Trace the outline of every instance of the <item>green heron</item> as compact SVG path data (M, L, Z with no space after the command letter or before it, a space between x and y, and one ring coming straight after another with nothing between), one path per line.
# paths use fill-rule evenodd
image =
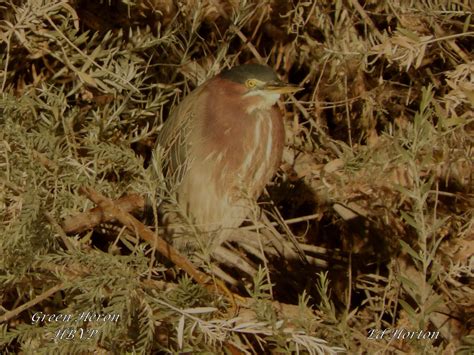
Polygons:
M284 128L282 115L275 105L281 94L298 91L300 88L281 81L269 66L255 64L246 64L225 71L207 81L192 92L176 107L164 124L157 140L157 147L163 159L164 175L174 192L181 215L201 232L221 232L238 227L249 215L258 197L277 170L281 161L284 143Z

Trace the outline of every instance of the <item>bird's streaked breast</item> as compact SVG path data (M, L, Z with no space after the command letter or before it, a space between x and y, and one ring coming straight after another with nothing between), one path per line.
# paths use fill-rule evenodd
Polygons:
M186 168L185 174L177 190L179 203L194 219L197 225L204 231L219 228L237 228L249 213L250 207L248 201L255 201L276 171L282 156L284 137L283 124L281 114L272 106L278 99L279 95L267 98L271 101L261 101L261 97L249 97L242 101L243 91L217 78L207 83L205 90L201 89L202 94L198 103L186 101L187 106L176 113L192 113L194 117L176 117L175 128L179 130L181 125L186 128L186 132L180 134L186 137L185 150L177 144L171 146L171 154L184 151L192 158Z

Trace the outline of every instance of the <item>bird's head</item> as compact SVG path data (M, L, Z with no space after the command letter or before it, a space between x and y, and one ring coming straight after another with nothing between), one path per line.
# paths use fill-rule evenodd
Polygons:
M273 69L266 65L254 64L247 64L232 68L221 73L220 77L231 82L235 85L239 85L239 91L243 92L243 98L251 98L254 100L249 100L249 107L246 108L248 112L258 109L268 109L274 105L279 99L281 94L288 93L292 93L303 89L295 85L286 83L279 79Z

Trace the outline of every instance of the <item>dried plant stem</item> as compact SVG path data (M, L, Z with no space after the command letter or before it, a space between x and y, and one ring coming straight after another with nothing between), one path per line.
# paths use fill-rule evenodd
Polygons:
M265 62L255 47L242 32L240 29L235 26L231 26L231 28L249 49L252 53L259 63L264 64Z
M14 317L18 315L25 310L30 308L40 303L48 298L65 287L65 283L61 283L55 286L54 286L36 297L11 311L5 313L4 315L0 316L0 323L5 322Z
M154 248L169 260L177 266L181 268L199 284L206 287L215 292L223 291L233 301L233 297L221 281L214 279L215 287L209 287L209 283L210 277L198 270L183 256L163 239L154 233L134 217L120 208L121 207L115 205L113 201L107 198L91 188L81 187L79 192L84 195L99 206L102 210L104 215L117 220L125 226L132 232L135 233L150 244Z
M66 234L80 233L96 226L102 223L113 221L113 216L105 215L100 207L97 207L73 216L69 216L64 219L61 225L62 228ZM143 211L145 207L145 198L144 198L138 194L129 194L114 201L115 206L128 213Z

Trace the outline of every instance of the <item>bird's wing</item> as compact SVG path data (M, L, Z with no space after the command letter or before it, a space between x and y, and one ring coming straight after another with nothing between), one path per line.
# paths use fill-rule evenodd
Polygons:
M183 177L189 164L190 135L195 128L195 122L196 108L195 101L201 90L198 88L181 101L181 102L173 111L165 122L157 138L156 149L162 149L163 164L165 176L169 179L171 184L177 186Z

